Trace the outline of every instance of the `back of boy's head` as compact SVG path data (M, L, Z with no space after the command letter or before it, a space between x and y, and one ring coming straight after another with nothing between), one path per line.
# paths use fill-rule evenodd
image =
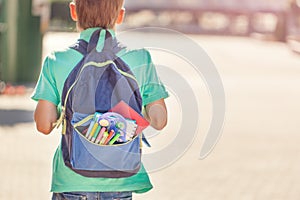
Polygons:
M101 27L106 29L110 29L114 28L116 22L119 14L119 12L123 6L124 0L74 0L76 6L76 10L78 19L77 23L80 28L85 29L95 27Z

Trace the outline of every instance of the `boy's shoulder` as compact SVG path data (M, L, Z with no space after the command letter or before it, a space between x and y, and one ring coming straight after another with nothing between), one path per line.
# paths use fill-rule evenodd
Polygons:
M67 62L71 60L77 59L81 59L83 57L82 54L69 47L65 47L67 48L56 50L55 50L49 53L46 58L51 61L54 62Z
M72 69L79 63L82 58L82 55L78 52L69 48L64 48L66 49L56 50L51 52L45 57L43 65L43 71L45 71L51 74L56 78L60 77L64 77L65 74L69 74Z
M146 49L145 48L135 49L124 48L122 51L117 54L117 55L130 65L135 65L133 66L140 65L147 65L153 62L152 61L152 60L150 52Z

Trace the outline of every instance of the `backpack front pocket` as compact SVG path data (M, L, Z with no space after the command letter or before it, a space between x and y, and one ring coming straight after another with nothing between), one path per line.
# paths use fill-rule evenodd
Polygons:
M77 170L100 171L109 173L114 171L127 172L134 172L138 170L140 166L141 160L140 140L140 136L137 136L128 142L116 144L108 145L103 145L97 144L89 140L85 135L88 128L93 118L91 115L86 115L78 113L74 113L72 122L74 129L73 128L71 155L71 164L73 168Z

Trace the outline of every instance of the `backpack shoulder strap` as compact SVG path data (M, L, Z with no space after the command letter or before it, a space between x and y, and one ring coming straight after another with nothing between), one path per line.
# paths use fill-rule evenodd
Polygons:
M83 55L86 55L87 53L88 44L85 40L79 39L76 43L71 46L70 47L70 48L79 52Z
M79 52L80 53L84 56L87 54L87 50L88 44L85 40L79 39L76 43L69 47L69 48ZM60 125L64 123L65 117L65 113L64 102L62 102L62 106L60 116L56 122L54 124L53 122L53 127L59 128ZM78 73L78 69L73 69L71 72L71 74L74 73ZM63 131L61 132L65 133L65 127L63 127ZM67 80L69 78L68 76Z

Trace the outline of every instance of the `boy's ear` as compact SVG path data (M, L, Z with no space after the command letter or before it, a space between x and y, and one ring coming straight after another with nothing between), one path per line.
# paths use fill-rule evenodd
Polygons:
M122 24L125 16L125 8L122 8L119 13L116 23L116 24L120 25L118 24Z
M77 21L77 17L76 6L74 2L71 2L69 5L70 10L70 14L73 21Z

